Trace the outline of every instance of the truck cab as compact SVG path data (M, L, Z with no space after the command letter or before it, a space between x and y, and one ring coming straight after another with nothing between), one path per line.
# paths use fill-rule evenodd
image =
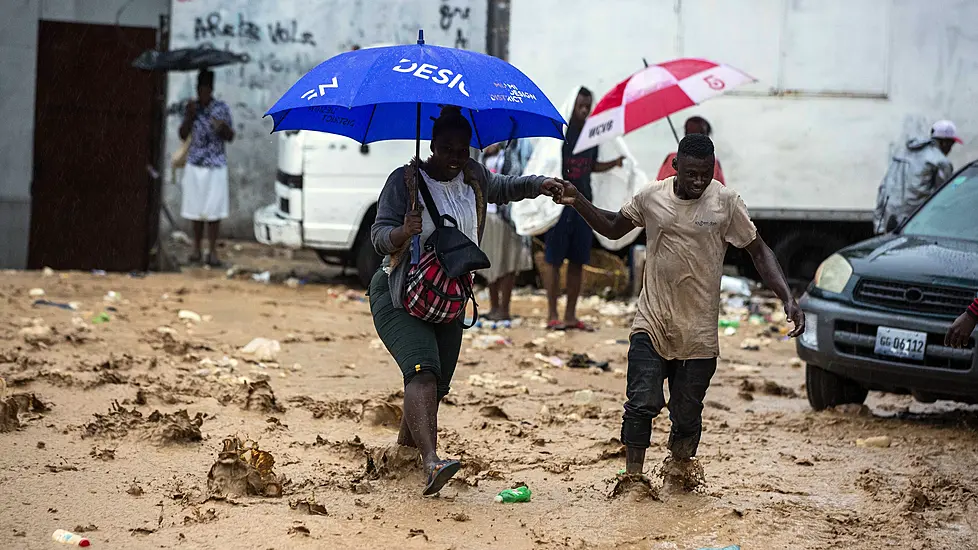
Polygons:
M278 161L275 184L275 202L260 209L254 215L255 239L265 244L296 249L311 248L327 263L354 267L362 284L366 286L383 259L374 251L369 234L376 215L378 197L389 175L395 168L408 162L415 155L415 143L411 141L385 141L364 145L345 137L310 131L289 131L278 134ZM421 142L422 151L428 150L428 142Z

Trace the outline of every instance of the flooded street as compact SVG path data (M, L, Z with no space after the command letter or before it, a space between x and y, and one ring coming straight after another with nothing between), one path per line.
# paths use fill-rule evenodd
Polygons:
M54 529L83 530L97 548L506 548L575 548L694 549L739 544L745 549L978 548L978 408L942 402L924 406L905 396L870 395L867 405L814 414L805 399L804 368L795 358L794 347L765 325L742 325L735 335L721 337L722 358L707 397L700 457L706 484L690 495L663 491L658 474L670 425L665 413L656 420L647 465L657 497L630 493L609 499L624 460L619 435L630 313L594 299L581 309L601 329L593 333L547 333L543 328L543 296L515 296L513 312L524 317L521 327L498 332L468 331L451 391L439 414L439 444L442 455L462 460L463 471L435 498L421 498L422 476L411 460L392 446L401 413L401 375L377 339L363 292L338 286L265 284L225 278L224 273L194 270L181 275L100 276L84 273L0 273L0 373L8 385L0 444L0 539L4 548L51 548ZM496 504L494 495L521 482L534 492L530 504ZM221 450L251 440L275 459L253 450L254 467ZM609 364L607 369L566 367L575 352ZM235 482L268 496L209 496ZM76 310L33 304L38 298L74 306ZM10 396L32 392L41 403Z

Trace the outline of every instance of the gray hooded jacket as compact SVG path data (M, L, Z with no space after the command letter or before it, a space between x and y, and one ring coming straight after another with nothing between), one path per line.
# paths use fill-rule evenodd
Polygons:
M380 195L375 223L372 227L370 237L377 253L384 256L382 268L389 273L389 286L394 307L403 308L404 287L407 273L410 267L410 239L402 247L395 247L391 239L391 232L402 225L416 187L414 180L414 164L395 169L390 175ZM480 163L470 159L463 170L465 182L475 189L477 210L471 214L478 219L478 235L480 242L483 234L487 203L501 204L533 198L540 195L543 184L547 178L542 176L509 176L492 173Z
M936 141L931 138L916 138L908 140L905 149L892 157L889 167L879 187L874 219L874 226L877 234L885 233L908 218L920 204L921 204L954 174L952 164L940 149Z

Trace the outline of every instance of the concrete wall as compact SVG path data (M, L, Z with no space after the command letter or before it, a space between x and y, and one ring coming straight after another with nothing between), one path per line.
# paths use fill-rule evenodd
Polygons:
M40 19L99 24L116 24L117 18L120 25L158 27L159 16L169 10L169 0L2 0L2 16L0 20L0 118L5 124L0 136L0 268L22 268L26 266L29 235L31 203L31 186L33 159L33 133L38 27Z
M739 191L752 210L787 208L843 210L872 210L878 185L886 169L890 148L908 135L928 132L931 123L940 118L954 119L967 144L951 153L956 167L978 156L978 111L974 107L978 84L978 35L972 25L978 18L978 2L966 0L621 0L610 2L587 0L516 0L512 1L509 60L534 79L557 104L582 83L602 96L616 83L641 68L643 56L652 64L680 57L701 57L733 65L759 78L759 82L673 116L681 136L683 120L696 113L712 121L717 149L728 183ZM631 134L625 139L647 173L654 176L666 154L677 147L667 123L663 120ZM555 18L555 13L574 14Z
M270 134L272 123L262 115L297 79L319 63L355 44L404 44L416 41L418 29L424 28L426 43L461 47L485 52L487 0L309 0L304 2L255 0L194 0L172 4L171 48L191 47L205 43L251 56L249 63L216 70L215 96L231 105L237 137L228 149L231 194L230 217L221 230L225 235L253 239L253 214L255 210L274 201L277 142ZM173 151L179 146L177 133L186 100L195 96L195 73L171 74L168 86L168 108L167 151ZM165 199L175 214L180 211L180 185L165 185Z

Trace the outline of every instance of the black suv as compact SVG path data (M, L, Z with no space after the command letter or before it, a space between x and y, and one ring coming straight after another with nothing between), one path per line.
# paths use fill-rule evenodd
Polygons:
M895 231L845 248L823 261L800 304L806 315L806 331L797 341L797 353L806 363L806 384L809 403L816 410L848 403L863 403L869 390L911 394L922 403L945 399L978 404L978 366L973 337L965 350L944 347L944 336L952 321L975 299L978 288L978 160L957 173Z

